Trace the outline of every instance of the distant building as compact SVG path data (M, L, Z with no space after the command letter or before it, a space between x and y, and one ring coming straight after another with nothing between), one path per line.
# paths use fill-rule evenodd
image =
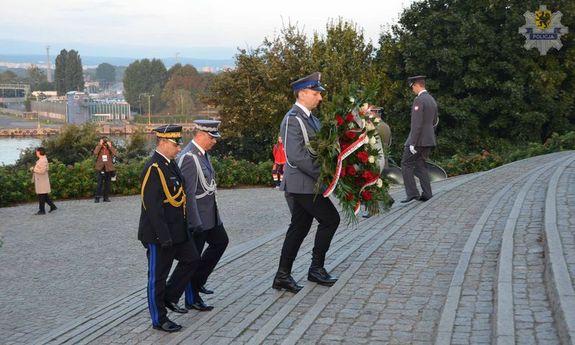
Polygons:
M83 124L91 121L91 119L88 104L89 99L88 94L83 92L71 91L66 94L66 122L73 124Z

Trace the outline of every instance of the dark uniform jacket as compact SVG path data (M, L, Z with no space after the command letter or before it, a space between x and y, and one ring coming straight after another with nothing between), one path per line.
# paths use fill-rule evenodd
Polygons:
M223 224L217 208L217 206L215 190L207 193L200 182L200 177L198 173L198 168L192 155L198 158L202 174L208 184L215 180L215 172L211 163L192 141L186 148L189 151L180 156L178 160L179 165L185 180L185 190L188 197L187 206L187 214L189 215L187 221L188 228L197 231L209 230L217 226Z
M284 145L286 156L286 164L284 167L284 176L280 189L290 193L305 194L312 194L316 193L316 183L320 175L320 167L315 158L306 147L303 132L300 124L296 117L301 119L306 129L310 141L313 141L319 128L319 120L312 115L309 118L299 106L294 105L290 111L286 114L280 126L280 133Z
M186 199L184 189L184 179L175 161L168 162L159 152L155 152L145 166L140 179L142 185L141 190L142 205L138 233L138 239L144 243L153 243L162 244L170 240L175 244L184 242L191 238L186 225L185 207ZM165 187L162 182L161 174L164 178Z
M412 146L431 147L436 146L436 139L434 129L434 124L436 124L438 116L437 105L433 97L426 91L424 91L415 98L411 109L411 127L409 135L404 145L405 146L414 145Z

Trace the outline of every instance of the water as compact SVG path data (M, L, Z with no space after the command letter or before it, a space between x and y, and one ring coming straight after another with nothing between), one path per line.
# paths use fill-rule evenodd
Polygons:
M27 137L0 137L0 164L8 165L16 163L20 156L21 151L27 148L40 146L42 140L41 138ZM127 143L127 136L110 136L110 138L113 142L115 146L125 146ZM149 135L147 138L147 148L151 150L153 149L156 140L154 135ZM183 134L184 142L184 146L191 139L191 135L187 134ZM95 148L97 143L93 143Z
M8 165L13 164L19 159L21 151L27 148L32 147L38 147L41 143L41 139L28 137L22 138L0 137L0 165Z

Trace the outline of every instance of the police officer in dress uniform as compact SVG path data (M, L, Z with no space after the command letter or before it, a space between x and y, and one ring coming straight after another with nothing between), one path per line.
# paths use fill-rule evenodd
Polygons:
M186 208L188 214L187 227L193 234L197 250L201 255L199 267L191 278L185 290L185 308L203 311L213 310L213 306L206 305L200 296L198 292L207 293L213 292L204 288L205 283L219 261L228 245L229 240L218 211L216 196L216 189L215 172L208 153L216 143L217 139L221 137L218 128L221 121L209 120L195 120L195 134L193 139L185 148L185 154L179 156L177 160L185 180L185 190L188 197ZM205 243L209 244L207 248L203 250Z
M332 286L338 279L329 274L324 267L325 257L340 220L339 214L330 200L317 193L316 184L320 174L320 167L315 158L314 154L306 143L314 139L320 128L319 120L311 112L322 100L321 92L325 91L320 82L320 73L316 72L293 82L291 86L296 98L295 104L287 113L281 123L280 132L284 143L286 155L285 174L279 189L286 191L288 202L291 202L291 223L287 231L280 257L279 267L273 281L272 287L279 290L283 289L295 293L304 288L296 282L291 275L292 266L302 242L310 230L314 217L319 223L315 238L311 265L308 272L308 280L326 286Z
M415 200L426 201L433 197L429 174L425 164L426 159L429 157L432 148L436 146L436 140L434 126L438 120L438 114L436 100L425 90L425 76L419 75L408 78L408 83L412 90L417 96L414 100L411 110L411 126L409 135L404 145L404 150L401 163L402 173L406 194L406 199L400 202L405 203ZM421 197L417 188L414 175L418 177L422 191Z
M156 150L145 166L141 176L141 197L142 203L138 234L138 238L147 250L148 266L148 277L147 288L148 302L153 328L168 332L178 332L182 327L168 319L166 308L178 313L187 313L186 309L179 306L177 302L198 265L199 261L199 256L187 227L185 210L186 204L186 195L184 189L184 179L174 159L181 148L181 126L173 125L165 125L154 129L157 136ZM178 259L178 264L166 284L166 281L174 259Z

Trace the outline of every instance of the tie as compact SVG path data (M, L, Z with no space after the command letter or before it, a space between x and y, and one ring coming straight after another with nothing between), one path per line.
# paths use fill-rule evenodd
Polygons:
M312 114L309 115L308 119L311 126L315 131L319 131L320 127L320 124L318 119Z
M208 157L208 153L207 152L203 154L202 155L203 159L204 157L205 163L208 169L212 172L213 172L213 170L210 162Z

